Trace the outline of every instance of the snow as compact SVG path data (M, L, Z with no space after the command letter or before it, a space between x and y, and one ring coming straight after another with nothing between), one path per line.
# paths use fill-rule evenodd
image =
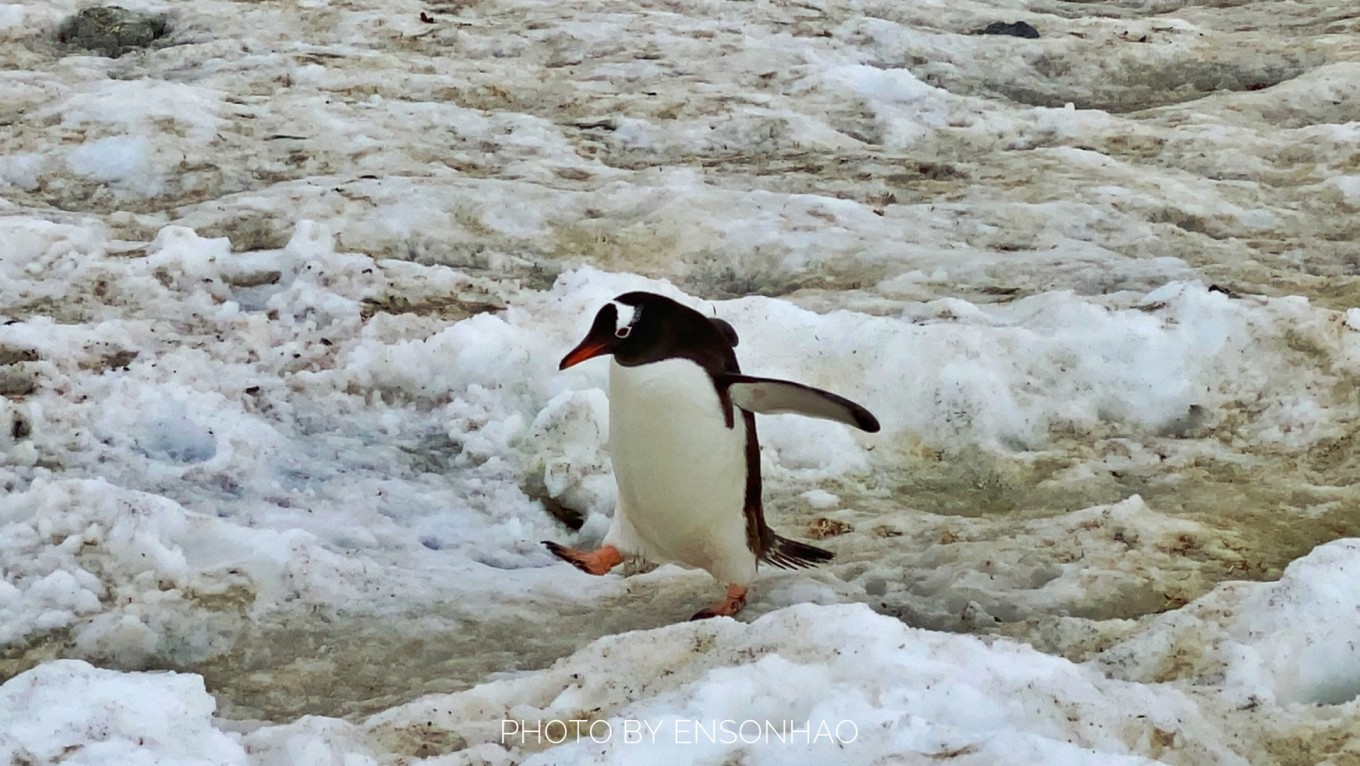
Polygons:
M1348 763L1360 756L1355 433L1360 316L1356 298L1356 34L1327 2L1113 5L1090 17L1032 2L816 2L551 4L498 0L432 6L411 1L130 3L168 16L171 44L110 59L60 49L51 37L79 2L0 3L0 601L0 759L6 762L296 764L481 763ZM786 415L759 420L767 513L776 530L835 551L835 562L809 572L762 571L738 620L680 622L720 590L705 573L636 562L594 579L551 558L539 541L597 544L613 513L605 362L555 369L606 300L639 288L669 295L736 327L743 370L826 388L866 405L884 425L879 435ZM995 20L1038 27L1036 41L973 34Z
M26 8L21 4L4 4L0 6L0 29L8 29L20 26L23 22L26 14Z
M99 669L79 660L56 660L13 678L0 689L0 752L12 763L35 762L85 764L171 764L189 766L248 764L246 751L234 737L215 728L211 717L215 704L198 676L170 672L131 674Z
M144 137L112 136L87 143L71 151L66 162L74 174L88 179L112 184L115 188L120 185L134 185L136 191L147 196L153 196L158 193L162 185L157 179L145 175L144 168L148 163L149 143Z
M1191 631L1198 635L1200 655L1191 661L1195 675L1216 681L1227 693L1244 701L1261 700L1290 705L1344 705L1360 699L1360 649L1354 639L1356 616L1360 611L1360 601L1352 586L1360 546L1355 539L1345 539L1319 546L1313 553L1290 564L1278 583L1253 587L1240 583L1224 584L1182 611L1159 617L1141 633L1102 654L1102 662L1128 677L1147 677L1160 664L1172 660L1167 655L1167 635Z
M147 128L157 121L170 121L176 130L183 129L194 143L208 143L225 121L215 115L222 110L222 93L181 83L160 82L152 80L98 81L66 98L57 112L64 126L79 126L89 123L118 126L123 129Z
M732 621L686 623L603 638L544 669L482 684L461 693L428 696L352 723L310 716L288 724L222 732L210 724L213 702L195 676L171 673L117 673L70 660L50 662L11 680L0 693L0 715L12 716L10 752L43 756L72 746L134 758L151 752L171 763L196 753L204 763L375 763L382 752L498 763L706 763L739 757L758 763L880 762L883 757L957 760L961 762L1156 763L1163 757L1198 763L1258 763L1257 754L1238 752L1237 732L1223 729L1207 687L1238 695L1253 668L1198 680L1187 688L1107 676L1101 666L1109 663L1127 675L1127 647L1164 645L1168 631L1194 631L1195 622L1177 618L1195 612L1229 618L1228 636L1250 641L1252 629L1326 604L1342 594L1328 588L1353 574L1360 557L1355 541L1337 541L1298 561L1279 584L1230 583L1173 615L1153 620L1142 634L1107 651L1100 663L1077 664L1006 639L991 641L907 627L862 605L795 605L744 624ZM1354 695L1330 713L1294 706L1278 713L1302 723L1355 714ZM1348 617L1323 626L1315 636L1321 653L1354 628ZM84 703L74 711L53 696L67 690L77 691Z
M813 489L802 493L801 497L813 507L819 509L833 508L839 504L840 498L833 494L819 489Z

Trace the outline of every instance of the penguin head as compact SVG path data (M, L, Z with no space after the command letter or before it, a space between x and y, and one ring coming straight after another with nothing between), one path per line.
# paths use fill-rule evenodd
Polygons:
M737 336L734 329L725 321L708 317L667 297L648 292L636 291L618 296L599 310L586 337L562 359L558 369L564 369L596 356L611 354L623 365L630 366L676 357L690 356L695 353L714 348L729 349L737 345Z

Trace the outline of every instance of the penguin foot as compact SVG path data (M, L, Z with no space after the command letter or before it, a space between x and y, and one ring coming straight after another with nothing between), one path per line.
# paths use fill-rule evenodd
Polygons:
M603 575L625 559L618 549L611 545L606 545L595 551L584 551L566 547L551 541L542 542L552 554L574 566L584 572L594 575Z
M726 596L723 600L696 613L691 617L691 621L720 616L733 616L745 606L747 589L746 587L734 584L730 584L727 588Z

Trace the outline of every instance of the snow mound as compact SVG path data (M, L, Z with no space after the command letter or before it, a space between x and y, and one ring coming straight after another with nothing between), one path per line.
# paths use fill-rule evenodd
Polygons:
M1222 686L1227 694L1243 703L1310 704L1335 705L1355 700L1360 694L1360 593L1360 539L1341 539L1317 547L1310 554L1289 564L1278 583L1227 582L1181 610L1152 618L1142 632L1103 653L1100 663L1125 678L1153 683L1173 677L1188 678L1201 685Z
M1095 669L1036 652L1027 645L912 629L859 605L825 607L802 604L770 614L748 625L722 619L604 637L544 671L488 683L458 694L428 697L373 717L364 726L391 747L421 733L426 741L457 742L465 758L493 763L741 763L760 764L882 763L885 758L949 759L953 763L1150 764L1142 755L1173 747L1198 763L1243 764L1188 697L1176 690L1107 679Z
M82 661L62 660L47 663L15 677L0 687L0 760L9 763L60 763L76 766L117 763L121 766L243 766L248 762L245 750L234 736L213 728L212 717L216 704L197 675L172 673L124 673L96 668Z
M70 629L80 651L124 667L136 666L153 656L192 660L221 650L232 638L206 626L199 606L216 600L241 601L259 607L294 597L313 580L305 570L326 559L305 533L252 530L189 511L167 498L119 488L97 480L37 481L26 490L0 499L0 644L30 642L47 632ZM319 580L332 581L334 571Z

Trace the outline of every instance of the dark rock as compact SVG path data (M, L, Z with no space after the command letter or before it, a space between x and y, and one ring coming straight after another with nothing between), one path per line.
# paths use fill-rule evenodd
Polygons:
M582 511L566 506L559 501L545 494L533 499L538 499L548 513L573 531L579 531L584 524L585 516Z
M58 42L72 47L93 51L112 58L116 58L130 51L147 47L168 32L166 17L129 10L117 6L87 7L69 18L59 27L57 35Z
M10 434L12 439L17 440L23 439L31 435L32 431L31 424L20 414L14 413L12 422L10 428Z
M1011 23L995 22L990 24L982 30L980 34L991 35L1000 35L1017 37L1029 39L1038 39L1040 35L1037 29L1028 23L1021 21Z
M568 507L555 498L551 497L540 476L526 476L521 488L529 499L539 501L548 513L573 531L579 531L585 523L585 513L581 510Z

